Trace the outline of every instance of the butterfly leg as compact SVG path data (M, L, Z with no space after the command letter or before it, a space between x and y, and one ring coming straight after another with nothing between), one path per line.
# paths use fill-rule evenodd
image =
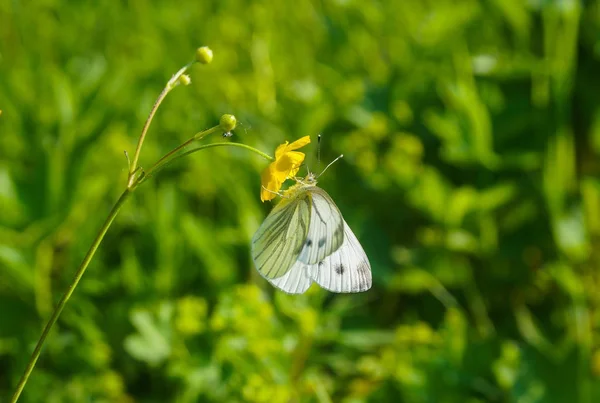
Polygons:
M266 188L267 187L262 186L262 189L266 190L267 192L275 194L283 198L289 199L289 197L284 195L284 194L280 192L276 192Z

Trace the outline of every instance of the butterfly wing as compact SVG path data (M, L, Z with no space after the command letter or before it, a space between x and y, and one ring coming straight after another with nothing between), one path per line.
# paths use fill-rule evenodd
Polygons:
M315 186L305 188L311 199L311 210L309 227L304 246L298 258L299 261L310 265L318 263L334 252L342 245L344 238L344 221L340 212L336 205L328 194L322 189Z
M313 265L309 268L309 276L322 287L330 291L340 293L361 292L370 289L372 284L372 279L370 263L362 247L354 234L347 224L343 220L344 241L340 248L317 264Z
M273 279L266 279L272 284L283 291L289 294L302 294L309 288L313 281L309 274L309 266L301 262L297 261L283 276Z
M258 272L272 284L288 294L303 294L314 281L329 291L345 293L365 291L371 287L372 282L370 265L367 257L356 237L346 223L334 202L325 191L315 186L308 186L298 191L292 199L285 199L276 205L252 238L252 256Z
M254 235L252 241L252 255L256 268L263 277L270 281L286 274L296 262L304 247L305 240L309 230L311 207L311 199L308 192L301 190L291 199L285 199L275 206Z

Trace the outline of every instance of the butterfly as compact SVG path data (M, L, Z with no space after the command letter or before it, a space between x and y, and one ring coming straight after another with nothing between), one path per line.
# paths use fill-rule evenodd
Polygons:
M328 194L316 185L318 179L311 172L304 178L295 178L297 183L286 190L281 201L275 206L253 236L251 247L252 258L259 273L274 286L289 294L303 294L314 281L323 288L332 292L345 293L361 292L370 289L372 284L371 267L367 256L358 240L343 218L337 206Z

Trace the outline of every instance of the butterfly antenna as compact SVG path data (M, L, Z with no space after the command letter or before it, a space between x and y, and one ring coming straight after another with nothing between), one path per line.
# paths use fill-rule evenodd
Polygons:
M325 169L316 177L318 178L332 165L340 159L343 158L343 154L339 156L326 166Z

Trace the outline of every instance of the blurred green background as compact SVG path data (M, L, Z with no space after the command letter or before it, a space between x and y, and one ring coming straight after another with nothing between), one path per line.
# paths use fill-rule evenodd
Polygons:
M133 153L143 122L166 81L204 44L214 49L214 63L191 68L192 86L175 88L159 110L142 153L141 166L146 166L199 130L216 125L222 113L233 113L241 123L232 139L271 153L280 142L323 132L322 163L346 155L319 182L335 200L370 257L375 286L361 295L334 295L313 287L303 296L289 296L275 290L257 275L249 255L250 238L273 205L259 202L260 172L268 164L257 156L236 148L212 149L179 161L139 188L121 212L52 333L22 397L23 402L537 402L596 402L600 400L600 11L598 2L535 0L436 1L354 0L277 2L213 1L0 1L0 392L0 402L8 400L49 314L64 291L109 210L125 186L127 166L123 151ZM305 150L309 168L318 170L314 143Z

